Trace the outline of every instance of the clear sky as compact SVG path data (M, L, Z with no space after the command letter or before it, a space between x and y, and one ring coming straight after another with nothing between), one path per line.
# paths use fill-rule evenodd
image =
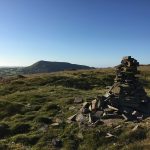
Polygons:
M140 63L150 63L150 0L0 0L0 66L26 66L40 60L57 61L69 62L97 67L104 67L117 65L123 56L127 55L131 55L140 61Z

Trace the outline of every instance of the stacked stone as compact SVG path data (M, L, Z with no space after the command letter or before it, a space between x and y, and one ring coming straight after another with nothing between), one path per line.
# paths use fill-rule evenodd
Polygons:
M125 56L121 62L121 66L120 64L116 69L116 77L114 83L114 84L110 90L108 91L106 95L109 97L108 103L114 107L117 107L121 113L128 118L140 118L146 114L148 113L148 109L144 109L146 108L148 103L149 103L149 98L146 93L143 87L139 81L137 76L135 75L139 74L137 67L139 66L139 62L130 56L127 56L126 58Z
M137 76L138 72L137 67L139 66L139 62L130 56L128 56L123 58L120 65L116 67L116 77L113 85L104 96L100 97L98 97L92 101L90 102L86 102L84 103L82 109L81 107L80 113L75 116L74 117L74 121L81 120L79 121L87 120L87 117L90 123L94 123L103 119L114 118L123 118L126 120L140 120L149 115L149 102L150 100L146 93ZM78 119L75 118L77 117Z

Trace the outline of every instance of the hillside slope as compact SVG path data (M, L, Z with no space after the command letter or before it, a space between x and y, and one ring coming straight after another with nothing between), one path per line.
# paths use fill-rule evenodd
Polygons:
M53 73L49 74L27 75L23 78L14 77L0 83L0 150L46 150L50 149L54 150L59 148L53 147L52 141L57 138L61 140L60 146L65 150L106 150L104 149L113 150L119 149L128 150L135 150L139 149L142 150L150 148L150 120L146 119L141 122L119 122L116 120L105 122L107 123L96 126L91 126L79 124L75 122L73 123L67 123L67 118L78 112L82 104L78 104L74 103L74 97L82 97L84 101L90 101L98 95L101 95L105 93L105 86L112 85L114 77L114 70L110 69L96 69L98 70L74 71L69 71ZM150 96L150 75L144 72L147 84L144 85L147 92ZM109 138L106 137L107 133L115 135ZM133 131L133 129L138 125L137 129ZM141 77L141 81L145 79Z

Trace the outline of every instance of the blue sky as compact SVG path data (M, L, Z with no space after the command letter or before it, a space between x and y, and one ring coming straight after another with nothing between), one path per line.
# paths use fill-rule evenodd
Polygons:
M130 55L134 57L140 61L140 63L150 63L150 0L0 0L0 66L27 66L39 60L58 61L68 62L93 66L96 67L104 67L117 65L123 56Z

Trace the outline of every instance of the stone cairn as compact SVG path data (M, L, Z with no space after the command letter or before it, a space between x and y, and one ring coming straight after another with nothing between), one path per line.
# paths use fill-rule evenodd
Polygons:
M141 120L149 115L149 104L150 100L145 91L143 87L139 81L138 78L139 71L137 69L138 65L139 67L139 62L130 56L128 56L123 58L120 65L116 67L116 78L115 78L113 86L108 90L104 96L98 97L90 102L84 102L80 112L68 118L70 121L74 121L83 122L87 121L90 123L95 123L103 120L104 119L121 118L127 121L128 120Z

